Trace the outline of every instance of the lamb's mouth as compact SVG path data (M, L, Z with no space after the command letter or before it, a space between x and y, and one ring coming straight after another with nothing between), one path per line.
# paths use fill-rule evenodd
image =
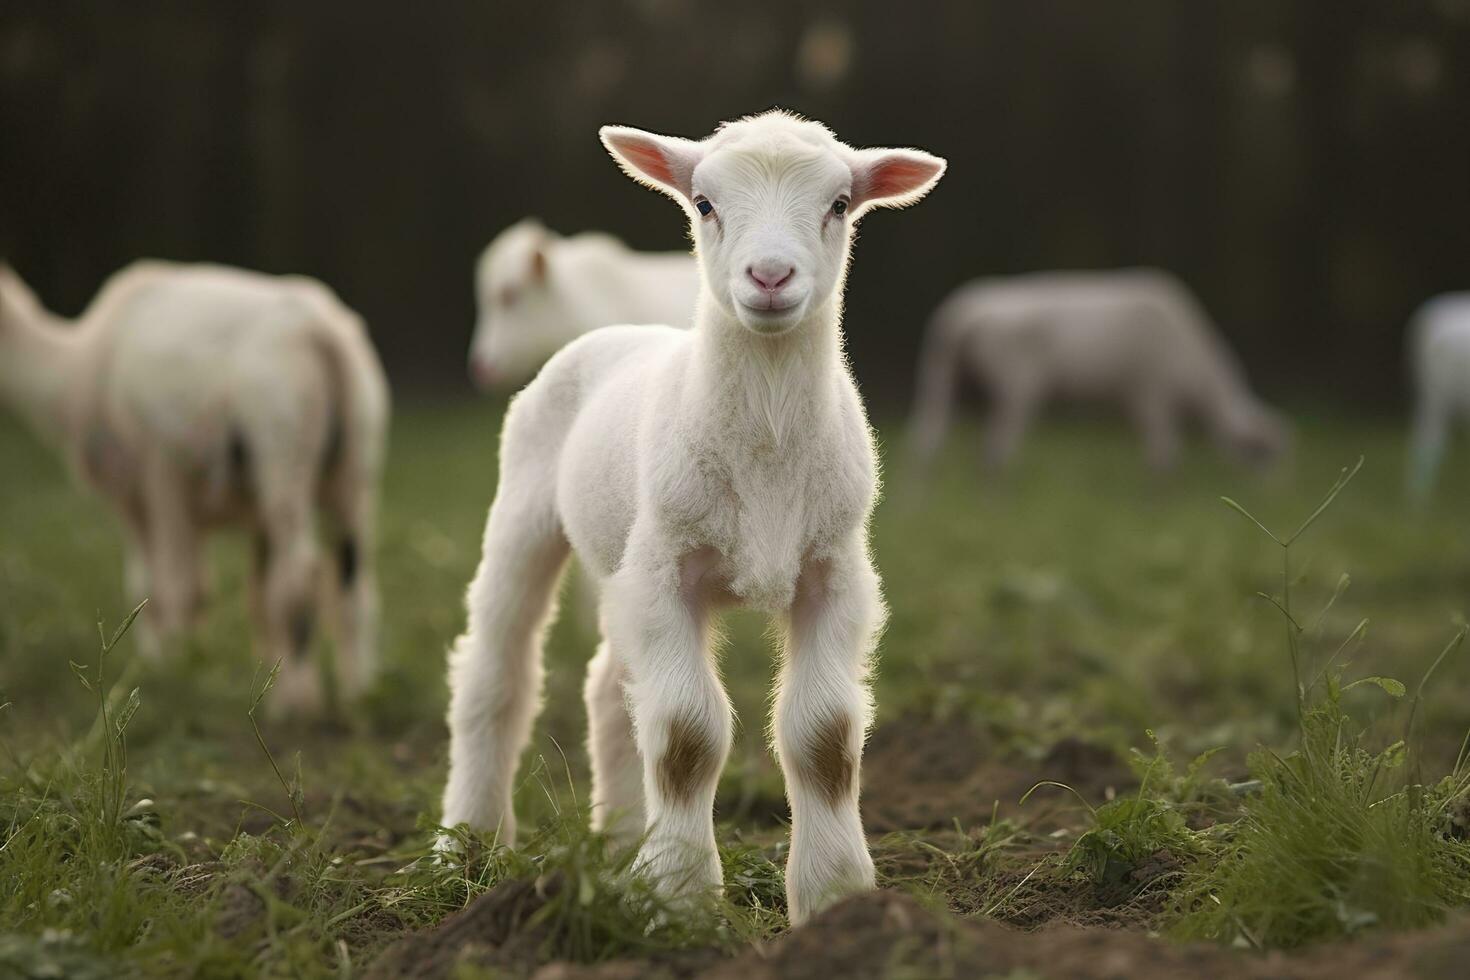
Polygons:
M758 306L752 305L741 300L736 300L742 309L758 318L773 319L783 319L795 311L801 304L801 300L786 303L782 305Z

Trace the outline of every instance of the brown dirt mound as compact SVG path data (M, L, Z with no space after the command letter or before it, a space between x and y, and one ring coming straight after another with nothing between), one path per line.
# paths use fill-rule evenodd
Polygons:
M439 978L453 976L462 966L509 969L520 975L528 974L537 960L537 952L545 937L543 931L530 925L533 915L563 886L559 876L543 880L513 880L500 884L433 928L409 934L384 950L364 975L367 980L403 977Z
M835 977L869 980L892 977L999 977L1016 974L1062 980L1077 978L1230 977L1248 980L1383 980L1457 975L1470 951L1470 920L1425 933L1375 937L1361 942L1344 942L1293 955L1278 953L1260 955L1203 944L1175 945L1133 931L1055 926L1032 932L1016 931L989 921L958 920L934 913L903 893L879 892L848 899L803 928L700 974L703 980L828 980Z

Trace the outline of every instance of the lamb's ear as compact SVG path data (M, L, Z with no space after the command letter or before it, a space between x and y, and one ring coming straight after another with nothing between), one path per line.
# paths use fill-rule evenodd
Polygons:
M703 157L704 149L700 142L655 134L629 127L604 126L599 133L603 145L630 177L652 188L686 201L690 198L693 171Z
M548 263L544 247L538 246L531 252L530 263L530 278L532 282L540 284L547 279Z
M909 149L870 148L852 151L851 163L853 178L852 206L855 215L875 207L905 207L918 201L933 188L945 171L947 165L944 159L919 150Z

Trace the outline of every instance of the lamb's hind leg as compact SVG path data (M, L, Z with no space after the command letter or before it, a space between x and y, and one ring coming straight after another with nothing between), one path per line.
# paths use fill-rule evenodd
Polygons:
M262 480L258 550L259 599L266 660L279 666L279 677L266 707L273 713L304 716L318 713L322 706L321 671L309 655L315 624L318 557L314 510L310 498L309 480Z
M145 463L143 507L146 517L140 529L146 557L146 575L140 577L147 582L149 604L144 611L149 621L143 650L155 654L181 635L198 612L202 600L200 532L190 511L183 479L165 459L154 458ZM139 578L139 567L130 558L129 577L133 586Z
M333 488L327 505L332 517L333 566L329 582L336 629L336 664L343 693L349 699L360 696L376 676L378 665L378 597L375 561L376 474L360 476Z
M544 632L553 610L557 583L570 549L550 502L551 495L532 487L517 487L512 476L505 475L488 518L480 564L468 592L468 628L450 651L450 759L448 780L443 799L442 823L446 826L465 824L474 829L495 832L500 841L513 844L517 833L512 798L514 776L539 705L542 673L541 652Z
M845 894L874 887L874 872L859 813L860 758L872 707L866 681L868 658L884 617L877 578L860 543L846 556L807 564L791 611L786 648L775 705L774 734L792 812L791 844L786 874L789 916L796 925Z
M589 665L584 693L589 722L588 749L592 772L592 827L607 834L622 846L637 839L644 829L643 768L636 744L634 729L626 698L625 685L629 675L625 665L615 657L608 641L604 639Z

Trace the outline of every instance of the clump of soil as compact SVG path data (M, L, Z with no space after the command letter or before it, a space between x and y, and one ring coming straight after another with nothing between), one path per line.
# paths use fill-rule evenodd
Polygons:
M373 963L364 976L369 980L402 977L436 978L450 976L463 965L514 970L521 974L528 973L537 961L537 953L545 938L545 931L531 922L536 912L564 887L560 875L544 879L505 881L433 928L409 934L388 947Z

